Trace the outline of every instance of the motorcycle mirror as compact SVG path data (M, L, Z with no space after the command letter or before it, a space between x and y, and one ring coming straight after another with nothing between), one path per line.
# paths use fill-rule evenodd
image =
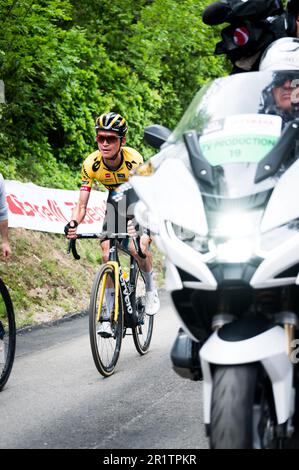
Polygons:
M171 134L171 131L167 128L163 126L154 124L154 125L147 126L144 131L144 139L146 143L155 148L158 149L165 143Z

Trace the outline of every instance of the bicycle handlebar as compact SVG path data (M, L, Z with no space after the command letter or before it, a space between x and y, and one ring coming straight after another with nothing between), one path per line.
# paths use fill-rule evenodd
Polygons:
M138 255L140 258L145 259L146 257L146 255L142 252L140 244L140 237L136 237L138 238L133 238L133 242Z
M102 240L112 238L116 238L123 239L128 237L130 235L127 233L117 233L107 232L103 232L99 234L92 233L88 234L77 234L77 238L69 240L68 245L67 253L72 252L74 259L78 260L81 258L77 251L76 244L77 239L92 239L96 238ZM140 237L138 236L137 238L133 238L133 242L138 255L140 258L145 259L146 255L142 252L140 244Z
M68 242L68 246L67 253L68 253L72 252L73 256L76 260L78 260L82 257L78 254L76 247L76 239L70 239Z

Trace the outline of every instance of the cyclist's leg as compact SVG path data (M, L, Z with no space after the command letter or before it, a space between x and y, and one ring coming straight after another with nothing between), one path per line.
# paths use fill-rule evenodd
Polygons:
M119 215L118 210L119 204L113 200L113 191L109 191L107 202L107 206L104 223L103 224L103 231L118 233L120 231L126 232L126 224L125 220L121 225L121 218ZM112 315L114 306L115 298L115 293L114 284L109 276L107 280L105 292L105 295L107 307L107 321ZM102 251L103 257L103 263L107 263L109 260L109 256L110 244L109 240L103 240L101 244ZM109 326L103 324L103 328L109 329Z
M105 303L105 308L103 308L101 320L102 322L98 329L99 334L105 335L105 337L112 336L113 332L111 326L110 321L114 304L115 291L113 283L109 275L106 280L104 301ZM101 243L102 256L102 260L105 265L109 260L109 252L110 244L109 240L103 240ZM103 231L107 231L109 223L109 211L107 211L105 217L103 225Z
M142 273L145 283L146 292L145 301L145 312L149 315L153 315L157 313L160 307L160 303L157 289L155 284L153 270L153 258L150 249L151 238L149 232L146 230L142 229L142 234L140 237L140 244L141 250L146 257L145 258L141 258L136 251L135 247L132 241L130 243L129 248L132 255L136 260Z
M102 232L113 232L115 229L115 213L113 205L109 202L111 198L110 193L107 200L107 206L105 216L103 223ZM109 259L109 253L110 243L108 239L104 239L101 243L102 257L102 261L103 263L107 263Z

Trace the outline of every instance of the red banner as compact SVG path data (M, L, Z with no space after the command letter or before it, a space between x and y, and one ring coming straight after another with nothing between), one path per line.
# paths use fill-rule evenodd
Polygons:
M6 197L9 211L9 227L20 227L28 229L57 233L64 233L63 229L66 223L71 220L71 213L79 198L79 191L61 190L41 187L30 183L22 183L15 181L11 181L5 180ZM88 233L92 232L97 233L101 232L106 206L107 192L103 192L92 190L90 196L87 212L84 221L79 225L78 233Z

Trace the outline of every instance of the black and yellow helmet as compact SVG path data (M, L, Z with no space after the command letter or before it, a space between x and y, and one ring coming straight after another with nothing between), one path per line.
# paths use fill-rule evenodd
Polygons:
M96 119L95 128L97 132L100 130L111 131L116 132L120 137L124 137L127 131L127 124L126 119L119 114L118 114L114 112L109 112L101 115Z

